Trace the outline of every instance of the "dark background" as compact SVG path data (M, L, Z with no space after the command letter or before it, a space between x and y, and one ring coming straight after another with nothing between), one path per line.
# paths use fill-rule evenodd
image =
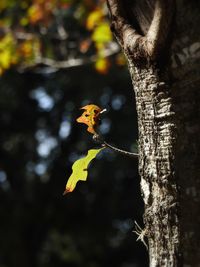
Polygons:
M107 141L119 147L133 151L137 150L137 127L135 106L131 83L126 67L112 67L107 76L96 73L92 65L79 67L50 73L44 71L40 73L30 72L19 73L12 70L6 72L0 79L0 108L1 124L0 139L1 143L0 158L0 226L0 266L4 267L77 266L86 267L118 266L122 267L137 266L143 267L147 266L147 254L145 247L140 241L136 242L137 236L133 233L135 220L142 226L143 205L139 187L139 179L137 169L137 160L116 154L106 149L91 165L87 183L79 182L74 192L62 197L67 180L71 173L71 166L76 159L86 154L88 149L98 147L92 140L91 136L86 130L86 125L76 123L76 118L81 114L80 107L88 103L93 103L108 109L102 120L100 128Z

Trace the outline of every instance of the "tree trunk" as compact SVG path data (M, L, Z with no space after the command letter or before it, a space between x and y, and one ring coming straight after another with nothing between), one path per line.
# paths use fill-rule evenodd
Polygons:
M196 60L200 55L199 51L200 43L195 42L194 36L192 45L185 36L180 34L173 46L173 64L172 75L167 60L170 54L170 46L174 27L175 1L171 0L151 0L130 1L108 0L108 5L111 15L111 27L127 58L136 99L136 106L138 114L139 142L139 170L141 177L141 188L145 206L144 220L145 226L143 233L148 239L150 267L200 267L200 233L198 229L200 224L200 148L200 110L199 106L200 94L197 89L200 82L197 71L198 64ZM178 1L180 11L178 11L178 26L184 28L186 13L192 25L197 19L192 21L192 12L194 5L184 7L182 1ZM188 69L184 65L188 58L192 59ZM184 50L179 52L179 58L176 51L177 47ZM191 55L185 49L186 42ZM187 55L186 60L182 53Z
M148 237L150 260L150 266L179 266L179 225L177 204L178 206L176 179L174 168L175 143L176 139L176 115L173 109L171 94L171 87L166 79L162 78L157 68L151 64L144 67L139 66L135 67L130 64L130 69L136 97L136 103L138 115L139 133L139 172L141 176L141 186L145 207L144 221L145 225L145 232Z

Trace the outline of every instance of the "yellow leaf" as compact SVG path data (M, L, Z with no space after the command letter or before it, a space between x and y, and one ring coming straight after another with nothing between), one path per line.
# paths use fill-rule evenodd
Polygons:
M20 24L23 26L27 26L29 22L28 18L26 17L22 17L20 20Z
M1 0L0 3L0 11L4 10L5 8L6 10L7 5L8 5L6 0Z
M18 53L21 58L21 60L26 61L33 61L33 60L36 56L40 55L40 45L39 40L35 38L35 39L26 40L20 43L18 47Z
M12 35L9 33L8 32L0 41L0 62L1 74L2 74L4 70L8 69L12 64L12 61L13 55L15 52L15 42Z
M1 55L1 62L0 62L3 69L7 69L9 68L11 63L11 58L12 60L10 50L4 50L3 54L2 52Z
M108 73L110 66L110 62L108 58L98 58L96 62L95 63L95 67L96 71L100 73L101 74L107 75L106 74Z
M67 185L66 183L66 188L63 194L64 195L68 193L73 191L76 186L76 185L79 180L84 181L86 181L88 173L88 167L89 163L93 160L102 149L104 149L105 148L101 148L99 149L93 149L89 150L87 156L84 157L74 162L73 166L72 167L72 173L68 180Z
M41 19L42 21L43 15L44 17L43 11L40 5L38 4L33 4L28 10L28 16L30 20L31 23L34 24L38 23Z
M101 24L97 26L92 35L92 40L96 43L106 43L111 41L112 39L112 35L109 24L106 22L105 22L101 23Z
M97 9L92 12L90 14L87 19L86 24L86 28L89 30L93 30L96 25L99 24L103 17L103 13L101 9Z

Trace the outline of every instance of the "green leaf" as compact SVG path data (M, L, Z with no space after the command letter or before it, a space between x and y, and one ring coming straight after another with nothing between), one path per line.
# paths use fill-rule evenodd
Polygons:
M64 195L67 193L71 192L75 189L76 185L79 180L84 181L86 181L88 173L88 167L89 163L97 156L97 154L105 147L98 149L93 149L89 150L87 156L84 157L74 162L73 166L72 167L72 173L68 180L67 185L66 183L66 188L63 194Z

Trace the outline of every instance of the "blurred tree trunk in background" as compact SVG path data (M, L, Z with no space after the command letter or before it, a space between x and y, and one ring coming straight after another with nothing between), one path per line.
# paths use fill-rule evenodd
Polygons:
M145 227L143 233L148 239L150 267L164 267L186 266L196 267L200 266L200 233L199 229L200 221L200 126L200 96L199 87L200 83L199 72L200 42L199 38L200 34L199 26L200 20L200 3L196 1L191 1L159 0L140 0L130 1L108 0L108 6L111 16L111 28L120 44L127 59L135 93L138 116L139 136L139 169L141 177L141 186L145 207L144 219Z

